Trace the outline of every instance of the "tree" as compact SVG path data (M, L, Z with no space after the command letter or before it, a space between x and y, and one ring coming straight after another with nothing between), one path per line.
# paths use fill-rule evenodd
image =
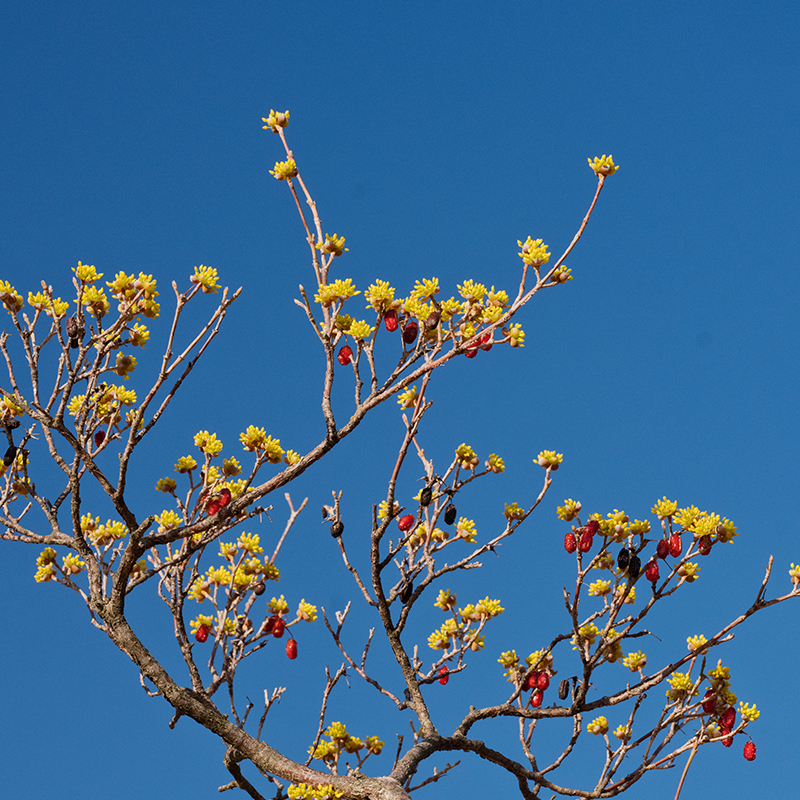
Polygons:
M0 337L11 388L3 389L0 422L8 438L1 500L3 539L44 546L37 559L36 582L61 584L82 597L94 625L137 665L147 694L165 699L179 717L191 718L223 740L232 784L253 797L405 798L416 789L443 779L456 764L426 774L426 760L439 753L474 754L513 776L524 798L548 792L589 797L612 797L687 754L676 797L698 748L740 740L747 760L756 756L748 731L759 711L733 694L731 672L711 655L749 615L798 595L800 567L790 565L791 591L766 599L772 561L753 602L713 636L693 635L683 651L654 668L643 650L653 609L697 580L700 560L735 541L737 528L728 518L662 498L650 510L658 522L630 518L623 510L585 515L580 502L569 499L557 510L564 527L565 564L577 572L563 595L564 626L527 656L511 648L497 652L496 703L464 710L452 733L443 733L428 697L468 667L503 609L501 596L460 602L450 583L460 572L482 568L481 560L513 537L547 494L564 456L544 449L534 459L543 471L541 488L526 504L505 503L502 528L480 538L473 520L458 514L468 486L505 470L503 459L492 453L483 461L466 442L454 447L447 469L437 470L424 442L432 376L454 359L481 359L496 346L524 347L519 311L540 291L565 286L573 277L564 263L585 229L606 180L618 170L610 155L588 160L598 184L588 210L571 242L554 263L543 239L519 240L522 274L515 294L466 279L449 300L441 299L438 279L420 277L403 298L383 279L362 290L336 273L346 238L326 232L285 136L290 114L271 111L263 128L278 135L286 151L271 173L287 186L300 214L315 285L296 299L324 353L322 408L325 433L303 456L253 424L239 436L246 456L232 454L214 432L198 431L192 455L175 455L177 478L154 473L153 482L171 507L154 514L152 498L131 496L128 477L143 442L158 435L161 449L174 449L161 420L220 330L226 314L241 292L221 287L214 267L195 266L188 288L173 282L175 308L154 383L138 393L125 383L137 370L136 348L154 349L144 320L161 315L157 283L151 275L119 273L102 288L103 273L80 262L72 271L76 310L45 283L25 300L9 282L0 283L0 296L15 330ZM374 630L355 651L346 634L350 607L331 613L305 600L306 587L290 587L264 604L270 581L280 581L280 550L307 504L285 495L289 510L282 535L266 553L260 535L241 531L242 525L275 510L264 499L287 486L355 431L371 412L386 401L399 403L405 431L382 502L372 507L370 539L350 540L346 506L335 489L322 514L354 584L354 597L371 611L397 666L391 680L376 677L368 661ZM324 623L343 659L339 668L327 667L318 728L309 732L310 754L287 753L261 735L270 708L287 690L268 692L260 716L236 688L239 665L285 643L286 658L298 657L297 625ZM399 741L393 767L381 777L366 776L385 743L373 735L358 737L327 715L328 700L347 676L358 676L387 703L414 716L412 742ZM134 629L126 609L132 595L155 590L171 614L184 675L176 675ZM560 784L558 774L588 734L605 742L593 786ZM520 725L517 749L500 751L471 736L477 723L508 718ZM544 763L531 741L538 726L560 720L572 725L561 753ZM184 346L182 324L205 295L220 295L216 306ZM412 615L431 620L434 605L441 621L424 642L407 635ZM414 497L400 490L401 474L413 474L420 484ZM251 761L262 775L260 787L242 773L241 762ZM359 294L367 303L367 320L352 316ZM625 719L612 733L606 712ZM344 424L338 409L352 390Z

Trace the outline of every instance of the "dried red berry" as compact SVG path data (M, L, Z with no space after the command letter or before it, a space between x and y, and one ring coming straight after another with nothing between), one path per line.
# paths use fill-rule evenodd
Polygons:
M731 746L733 742L733 738L726 735L730 733L730 729L722 727L721 730L721 734L726 736L726 738L723 738L722 741L723 746L727 747Z
M439 681L440 685L446 685L449 680L449 671L447 667L443 665L438 671L439 677Z
M748 741L744 746L743 755L746 760L751 761L755 760L756 756L756 747L753 741Z
M456 518L457 514L456 507L451 503L444 509L444 520L446 524L451 525L453 524Z
M293 660L297 658L297 643L294 638L290 638L286 644L286 654L289 659Z
M581 536L578 545L579 550L583 553L587 552L591 549L593 542L593 537L585 528Z
M732 729L735 723L736 715L735 709L731 706L728 706L720 716L719 721L722 728Z
M708 689L705 694L703 703L702 704L703 711L708 714L712 714L714 712L716 705L716 697L714 692L712 689Z
M272 630L272 635L276 638L282 638L285 630L285 624L284 620L280 617L276 616L273 623Z
M198 642L203 643L207 640L209 633L209 628L206 624L201 624L198 628L195 634L195 638Z
M530 702L532 707L537 708L541 706L543 698L543 692L538 689L532 694Z
M679 534L675 533L670 537L669 544L669 552L672 557L676 558L680 556L682 552L682 542Z
M96 447L100 447L105 439L106 435L104 430L100 429L95 432L94 437L94 442Z
M399 518L398 523L398 527L402 532L406 532L410 530L413 526L415 519L414 515L408 514L404 516Z
M669 553L669 543L666 539L662 539L657 543L656 554L658 558L665 559Z
M489 352L493 346L492 337L492 333L485 333L479 340L479 344L482 350Z
M658 564L656 560L651 560L647 565L645 569L645 575L647 580L653 582L658 581L659 577L659 568Z
M571 554L575 552L577 548L577 541L574 532L570 532L565 535L564 540L564 546L566 551Z
M221 490L219 497L218 496L217 500L220 506L223 507L227 506L230 502L232 498L231 491L226 487Z
M221 506L218 499L214 497L207 505L206 509L208 515L213 515L219 512Z
M465 356L470 359L476 357L477 355L477 346L470 348L468 348L465 352Z
M584 531L588 532L592 536L597 533L600 527L599 522L591 518L584 527Z
M385 327L388 332L393 332L397 330L398 326L398 322L395 310L388 310L384 316L384 321Z
M409 345L414 343L418 335L418 325L414 322L409 322L404 328L402 336L404 342Z
M538 689L545 691L549 686L550 682L550 678L547 672L540 672L538 675Z
M351 359L353 354L352 348L346 345L339 349L339 352L337 358L339 362L343 367L351 363Z
M708 535L704 535L698 542L698 550L701 555L707 555L710 553L713 543L711 537Z
M274 616L269 618L268 618L264 626L264 633L267 635L271 633L273 629L274 623L278 618Z

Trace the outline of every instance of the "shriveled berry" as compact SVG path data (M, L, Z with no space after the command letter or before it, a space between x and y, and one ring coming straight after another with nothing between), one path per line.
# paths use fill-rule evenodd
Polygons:
M265 583L261 582L256 584L253 588L253 592L258 596L262 595L266 591Z
M444 509L444 520L446 524L451 525L454 523L457 515L457 511L455 506L451 503Z
M273 616L267 619L263 629L265 634L268 635L272 632L275 622L278 618L277 616Z
M585 528L581 536L578 545L579 550L583 553L587 552L591 549L593 542L593 537Z
M711 538L708 534L699 539L698 544L698 550L701 555L707 555L710 553L713 543Z
M628 567L630 560L631 556L630 551L626 548L622 548L619 553L617 559L617 565L620 570L624 570Z
M106 438L106 434L104 430L98 429L94 435L94 442L96 447L100 447ZM4 461L5 464L5 458Z
M665 539L660 539L657 545L656 550L656 554L658 558L665 559L669 553L669 542Z
M492 333L486 333L480 338L478 342L482 350L489 352L493 346L492 337Z
M217 499L220 506L223 507L227 506L230 502L232 498L231 491L226 487L221 490L219 495Z
M420 492L420 504L423 508L429 506L432 501L432 487L427 486Z
M599 522L594 519L590 519L584 527L584 530L592 536L597 533L600 527Z
M726 735L730 733L730 729L724 727L720 729L721 734L727 738L723 738L722 741L723 746L728 747L732 745L733 741L733 737Z
M207 503L206 510L208 515L213 515L219 512L221 505L216 497Z
M708 714L712 714L714 712L716 705L716 697L714 692L712 689L708 689L705 694L704 699L702 705L703 711Z
M530 702L532 707L537 708L541 706L543 699L543 692L537 688L532 695Z
M645 571L645 575L647 580L653 582L658 581L659 577L659 568L658 564L656 560L651 560L646 566Z
M337 358L339 362L343 367L351 363L353 352L351 347L344 345L339 351Z
M398 322L395 310L388 310L384 316L384 321L385 327L388 332L393 332L397 330L398 326Z
M404 585L400 592L399 596L401 601L404 605L408 603L412 596L413 592L413 584L409 581L404 584Z
M286 644L286 654L289 659L293 660L297 658L298 651L297 650L297 643L294 638L290 638Z
M571 554L575 552L577 548L577 541L574 532L570 532L565 535L564 540L564 546L566 551Z
M538 675L538 688L543 691L547 689L550 683L550 678L547 672L540 672Z
M15 445L10 445L4 455L3 462L4 466L6 467L10 466L13 462L17 453L17 449Z
M402 336L404 342L409 345L414 343L418 335L418 325L414 322L409 322L404 328Z
M426 331L433 331L438 325L440 321L441 317L441 313L437 311L432 311L426 319L424 323L424 327Z
M751 761L755 760L756 756L756 747L753 741L748 741L744 746L743 755L746 760Z
M408 514L399 518L398 523L398 527L402 532L406 532L410 530L413 526L415 519L414 515Z
M446 685L449 680L449 671L447 667L443 665L438 671L439 677L439 681L440 685Z
M272 635L276 638L282 638L285 630L285 624L284 620L280 617L275 617L274 622L272 628Z
M732 706L728 706L719 717L720 727L732 729L735 723L736 714L735 710Z
M336 520L331 526L330 532L332 537L337 538L341 537L343 533L344 529L344 524L340 520Z
M558 697L562 700L566 699L569 691L569 679L565 679L560 682L558 692Z
M672 557L676 558L680 556L682 552L682 541L679 534L675 533L670 537L669 544L669 552Z
M641 569L641 563L640 558L636 555L632 555L629 562L628 567L628 575L631 581L635 581L638 577L640 573Z
M203 643L207 640L209 633L209 626L202 624L198 628L195 634L195 638L198 642Z

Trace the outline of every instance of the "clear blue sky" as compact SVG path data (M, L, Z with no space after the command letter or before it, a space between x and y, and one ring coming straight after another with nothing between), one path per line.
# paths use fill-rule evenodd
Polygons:
M168 305L171 283L202 263L216 266L225 284L245 289L207 358L136 469L141 514L162 509L152 486L186 452L197 429L215 429L234 454L239 430L256 423L301 453L321 437L319 355L293 299L299 282L311 283L305 243L288 192L267 174L282 149L259 121L273 108L291 110L290 140L328 231L346 235L350 251L335 267L362 287L380 277L408 291L416 279L436 275L447 288L466 278L512 289L518 280L517 238L541 237L560 254L586 211L595 183L585 158L611 152L622 168L608 183L585 236L568 262L577 280L537 297L519 318L527 333L525 350L502 349L450 366L429 392L434 404L421 442L442 468L460 442L504 456L508 472L460 499L459 508L486 535L499 526L503 502L531 498L542 477L530 460L544 447L566 456L549 499L488 568L452 582L461 600L499 596L508 610L487 636L487 649L440 693L444 731L473 703L494 703L504 696L497 655L509 647L525 653L542 646L564 625L558 589L571 579L554 505L578 497L589 512L622 509L641 519L662 495L728 516L740 527L738 540L702 563L701 578L661 616L650 653L682 654L686 635L712 632L751 603L770 553L775 555L774 591L788 588L787 564L800 561L794 503L797 494L798 260L798 8L792 2L434 3L192 2L112 4L87 0L79 4L6 3L1 13L0 275L26 294L43 278L68 297L70 268L80 260L104 271L152 271ZM214 798L227 779L219 741L184 719L170 732L168 706L143 694L134 667L91 625L75 597L61 587L33 583L37 548L4 544L0 588L4 620L4 795L10 798ZM719 654L732 669L734 692L763 711L751 732L760 749L753 765L742 760L740 744L701 751L681 797L795 796L797 606L788 603L751 620ZM317 513L334 488L344 490L350 541L366 540L371 503L380 501L402 433L397 407L383 409L331 457L290 488L296 502L308 495L309 509L284 549L281 592L335 610L343 607L354 588ZM299 759L314 736L323 668L340 660L320 624L300 631L300 658L290 664L277 647L241 669L242 690L258 704L265 688L289 686L266 738ZM332 700L330 719L346 721L356 735L380 734L393 754L396 730L408 735L407 721L355 679ZM515 796L514 783L467 757L451 777L418 794L427 797ZM173 667L164 607L144 599L132 610L147 643ZM629 798L672 797L680 772L675 769L640 783ZM442 621L427 603L411 629L421 642ZM268 543L282 526L283 498L276 498L275 523L254 527ZM476 738L514 737L514 725L475 728ZM352 647L376 621L360 612L353 617ZM601 752L597 739L584 755L589 775ZM419 474L409 471L401 489L410 500ZM373 768L390 769L388 753Z

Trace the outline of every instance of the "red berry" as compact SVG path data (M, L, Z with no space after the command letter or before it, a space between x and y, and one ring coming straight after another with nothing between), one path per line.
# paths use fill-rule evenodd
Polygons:
M753 741L748 741L744 746L743 754L745 759L749 761L755 760L756 756L756 747Z
M682 552L682 542L679 534L675 533L670 537L669 544L669 553L672 557L676 558L680 556Z
M286 644L286 654L289 659L293 660L297 658L297 643L294 638L290 638Z
M722 727L721 730L721 734L726 736L726 738L723 738L722 741L723 746L727 747L731 746L733 742L733 738L726 735L730 733L730 729Z
M340 349L337 357L339 362L343 367L351 363L351 359L353 354L352 348L346 345Z
M542 691L546 690L549 686L550 682L550 677L546 672L542 672L538 674L538 688Z
M217 497L217 501L222 508L226 506L231 502L232 496L230 491L227 487L222 489L218 498Z
M477 356L477 347L472 347L474 348L468 348L465 352L465 356L468 358L473 358Z
M269 618L268 618L264 626L264 633L267 635L271 633L273 629L274 623L278 618L274 616Z
M403 532L409 531L412 527L414 523L415 519L414 515L410 514L401 517L398 521L398 525L399 529Z
M592 536L597 533L600 527L599 522L594 519L590 519L584 527L584 531L588 532Z
M647 565L645 569L645 575L647 580L652 582L656 582L659 578L659 568L658 564L656 560L651 560Z
M198 628L195 634L195 637L198 642L203 643L207 640L209 633L209 628L206 624L201 624Z
M395 310L388 310L384 316L384 321L385 327L388 332L393 332L397 330L398 326L398 322Z
M214 497L207 505L206 509L208 515L214 515L219 511L221 506L218 499Z
M579 550L583 553L587 552L591 549L593 542L593 536L586 530L584 530L580 538L578 545Z
M735 725L736 713L734 707L728 706L719 717L720 727L730 729Z
M577 548L577 541L574 532L570 532L565 535L564 540L564 546L566 551L571 554L575 552Z
M479 344L482 350L489 352L493 346L492 337L492 333L485 333L479 340Z
M532 707L537 708L541 706L543 698L543 692L538 689L532 694L530 702Z
M449 680L449 671L447 667L443 665L438 671L439 676L439 681L440 685L446 685Z
M280 617L275 617L274 622L272 628L272 635L276 638L282 638L285 630L285 624L284 620Z
M536 689L538 688L539 673L534 671L528 677L525 684L525 690Z
M413 322L409 322L403 331L402 337L404 342L409 345L414 343L418 335L418 327L417 323Z
M698 542L698 550L701 555L708 555L712 547L712 540L710 536L704 535Z
M708 689L704 697L704 700L702 706L704 712L710 714L714 712L716 705L716 697L714 692L712 689Z
M669 543L666 539L662 539L658 542L656 550L656 554L658 558L665 559L669 553Z
M94 440L95 446L99 448L105 439L106 434L102 429L95 431Z

